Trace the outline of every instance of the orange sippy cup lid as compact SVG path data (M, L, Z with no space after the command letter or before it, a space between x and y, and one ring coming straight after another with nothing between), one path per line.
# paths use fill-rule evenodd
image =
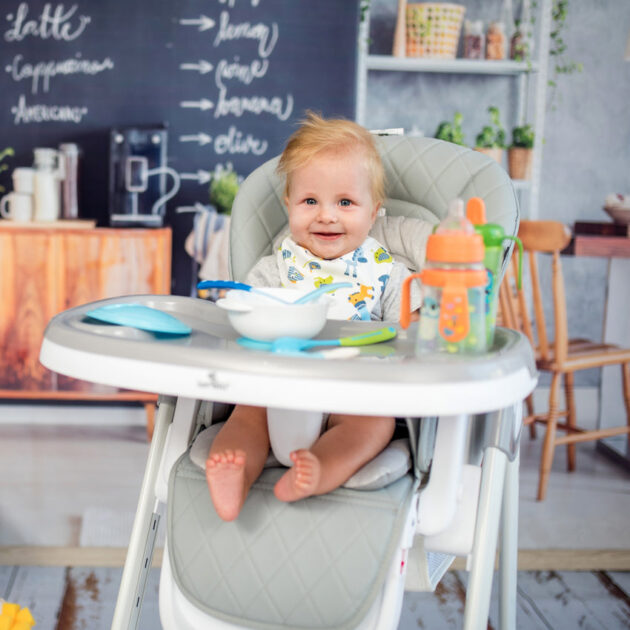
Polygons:
M484 246L482 237L478 234L451 233L437 234L431 234L427 241L426 256L427 261L449 263L474 263L483 261L484 257Z

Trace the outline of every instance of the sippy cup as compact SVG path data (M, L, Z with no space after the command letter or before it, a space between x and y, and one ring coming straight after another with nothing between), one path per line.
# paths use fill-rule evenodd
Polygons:
M414 278L419 278L423 286L423 302L420 312L416 350L417 355L432 353L458 353L473 354L486 352L485 305L485 290L487 274L483 264L484 250L482 238L464 215L463 201L458 199L451 204L448 215L438 226L427 242L425 267L420 273L412 274L403 282L400 323L403 328L407 328L410 320L410 285Z
M474 197L467 200L466 215L468 219L474 226L475 231L481 235L484 243L485 252L483 261L487 274L487 284L485 288L485 303L487 342L488 347L492 346L495 332L499 285L501 277L501 271L504 253L504 242L510 240L515 242L519 250L518 277L517 281L520 288L521 278L522 256L523 249L521 241L516 237L506 235L503 229L499 224L486 223L485 202L480 197Z

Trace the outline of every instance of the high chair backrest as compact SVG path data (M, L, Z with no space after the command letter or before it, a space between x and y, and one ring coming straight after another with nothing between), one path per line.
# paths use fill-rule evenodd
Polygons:
M435 224L445 217L451 200L459 197L465 201L474 195L485 200L487 221L501 225L507 235L515 235L518 227L518 204L510 178L502 167L485 155L467 148L433 138L394 136L383 136L376 139L386 172L386 199L384 205L388 216L418 217ZM230 273L234 280L243 281L249 271L260 258L272 252L272 243L285 231L287 224L287 212L284 202L284 180L275 172L279 157L275 157L252 172L242 184L233 205L230 229ZM398 252L391 251L392 255L397 256Z
M531 221L525 220L520 223L518 235L522 242L529 273L527 284L529 291L524 287L518 288L516 284L516 260L513 258L513 271L507 274L500 291L500 301L504 325L522 331L537 350L538 358L547 361L553 358L560 364L566 359L568 348L568 330L565 291L560 258L560 252L566 248L571 239L571 233L568 227L556 221ZM544 308L545 297L540 277L537 253L551 254L551 292L553 303L554 325L554 339L550 342L547 332ZM530 315L529 304L533 308L533 319Z

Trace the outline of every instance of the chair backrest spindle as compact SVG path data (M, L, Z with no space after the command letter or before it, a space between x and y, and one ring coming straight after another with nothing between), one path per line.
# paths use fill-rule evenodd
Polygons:
M501 304L505 314L507 325L522 331L529 339L542 361L554 360L561 363L566 360L568 351L568 333L566 297L561 265L560 252L567 247L571 238L570 232L564 224L553 221L526 221L520 222L519 233L528 262L533 322L529 314L530 302L524 289L517 289L515 285L516 271L516 261L513 259L513 266L508 278L501 288ZM551 254L551 287L553 303L554 333L553 348L551 348L547 332L545 314L545 298L543 293L537 256L540 253Z

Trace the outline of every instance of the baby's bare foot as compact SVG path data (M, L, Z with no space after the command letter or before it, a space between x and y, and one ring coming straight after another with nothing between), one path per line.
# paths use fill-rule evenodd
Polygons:
M225 521L231 521L237 518L245 499L245 471L246 453L241 450L227 450L219 453L210 454L206 462L206 477L213 503L218 515Z
M320 463L317 457L312 453L306 449L303 449L292 452L290 456L294 464L279 480L276 484L274 490L275 495L280 501L290 502L298 500L309 496L313 494L317 488L320 477Z

